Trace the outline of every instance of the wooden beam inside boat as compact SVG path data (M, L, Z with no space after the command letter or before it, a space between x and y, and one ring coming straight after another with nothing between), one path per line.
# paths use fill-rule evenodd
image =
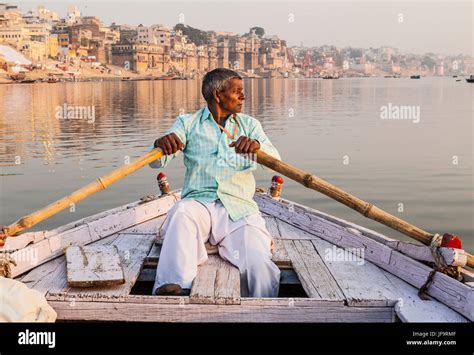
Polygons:
M61 301L49 298L48 303L56 310L59 320L137 321L142 322L393 322L395 318L393 307L349 307L337 302L331 304L324 300L305 300L301 302L296 299L258 299L235 305L189 304L189 297L178 297L174 299L149 296L136 297L129 296L117 301L91 301L66 299Z

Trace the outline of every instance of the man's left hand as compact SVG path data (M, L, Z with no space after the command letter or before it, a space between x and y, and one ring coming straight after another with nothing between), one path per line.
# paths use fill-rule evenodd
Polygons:
M235 148L236 153L243 154L247 154L256 153L260 148L260 143L256 140L251 139L245 136L241 136L237 139L238 140L233 142L228 146L232 147L236 147Z

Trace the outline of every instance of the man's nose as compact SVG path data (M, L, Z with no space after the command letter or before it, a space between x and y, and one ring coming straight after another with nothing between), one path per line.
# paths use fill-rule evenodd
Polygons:
M243 92L239 98L241 100L245 100L245 94L244 96Z

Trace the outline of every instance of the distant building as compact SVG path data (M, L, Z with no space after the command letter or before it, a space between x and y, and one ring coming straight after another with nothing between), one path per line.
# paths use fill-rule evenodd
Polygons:
M168 27L161 25L155 25L147 27L140 24L137 28L137 36L136 41L140 44L148 44L168 46L170 45L170 39L172 30Z
M139 44L113 44L111 47L112 59L111 61L113 65L120 66L128 70L131 70L141 74L146 73L166 73L169 68L169 56L164 51L164 46Z
M227 35L218 35L217 40L217 66L223 68L229 68L229 36Z
M81 13L76 6L70 6L68 9L66 22L69 24L74 24L80 21L81 15Z
M444 67L444 63L442 60L436 67L436 75L439 76L444 76L445 74Z

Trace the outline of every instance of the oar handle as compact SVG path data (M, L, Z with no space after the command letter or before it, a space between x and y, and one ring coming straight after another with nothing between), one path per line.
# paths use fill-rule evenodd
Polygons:
M317 191L343 204L360 213L366 217L377 221L385 225L417 240L426 245L430 245L434 235L419 228L401 219L386 212L374 205L358 198L322 179L314 175L305 172L284 162L274 158L263 151L259 150L256 157L257 162L295 181L300 183L306 187ZM474 257L468 253L468 258L467 265L474 268Z
M114 183L139 169L163 156L163 152L160 148L156 148L143 156L126 165L119 168L110 173L103 176L67 196L62 198L31 214L23 217L14 223L6 227L3 227L3 234L0 239L17 235L23 231L71 206L71 204L78 202L94 194L99 191L103 190Z

